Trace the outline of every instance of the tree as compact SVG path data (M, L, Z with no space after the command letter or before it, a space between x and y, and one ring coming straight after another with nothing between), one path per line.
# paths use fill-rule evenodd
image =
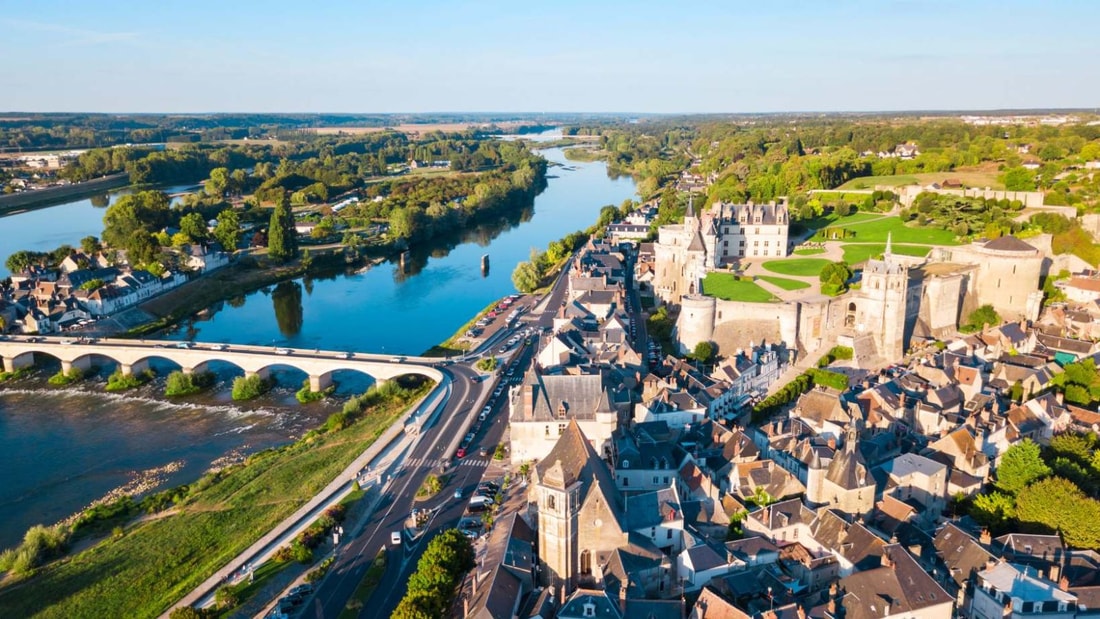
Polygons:
M217 223L213 233L214 238L221 244L225 251L232 252L236 250L240 242L242 232L238 215L234 209L230 208L219 213L217 217Z
M99 239L94 236L86 236L80 240L81 249L85 254L92 255L99 251L100 247Z
M195 212L185 215L180 221L180 232L185 235L193 242L200 243L206 240L209 234L206 222L200 213Z
M1010 495L994 491L988 494L977 495L974 500L969 511L969 515L984 526L997 531L1002 530L1015 516L1015 499Z
M848 287L847 283L852 276L853 272L846 262L841 261L829 264L824 267L819 274L819 279L821 283L821 293L834 296L846 291Z
M986 304L978 308L971 313L968 318L965 326L966 330L977 331L984 329L988 325L999 325L1001 322L1001 318L992 305Z
M1051 470L1042 459L1039 446L1029 439L1025 439L1009 448L1002 457L1000 465L996 470L996 486L1006 492L1014 495L1018 493L1029 484L1051 474Z
M518 263L512 275L512 280L517 290L523 293L528 293L532 292L538 288L541 282L541 275L538 268L533 262L527 261Z
M714 354L714 347L712 343L708 341L702 341L697 344L692 353L688 357L702 363L708 363L712 358Z
M297 246L296 231L288 197L285 191L281 191L276 198L276 203L269 222L268 241L268 253L271 258L279 262L284 262L293 258L297 255Z
M135 239L141 231L147 234L163 229L170 221L169 197L161 191L142 191L121 198L107 209L104 218L103 242L109 247L125 249L130 252L137 250L139 244L144 242Z
M1021 166L1007 168L1000 177L1007 191L1034 191L1037 187L1033 172Z
M219 167L211 170L209 178L204 185L204 190L208 195L220 197L224 195L229 187L230 183L230 174L227 168L223 167Z

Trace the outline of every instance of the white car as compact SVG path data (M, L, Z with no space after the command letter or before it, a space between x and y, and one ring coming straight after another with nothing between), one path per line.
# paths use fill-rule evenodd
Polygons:
M391 534L391 543L394 545L401 545L402 541L402 531L392 531Z
M274 353L281 355L290 355L292 351L288 348L276 348Z

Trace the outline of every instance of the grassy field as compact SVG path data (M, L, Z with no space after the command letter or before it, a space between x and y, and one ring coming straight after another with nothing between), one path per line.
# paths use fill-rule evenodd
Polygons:
M793 252L796 255L809 256L822 254L826 252L826 250L821 248L808 248L806 249L798 249Z
M801 276L810 277L816 277L825 266L831 263L829 260L817 258L794 258L796 259L779 260L764 262L762 267L769 271L783 275Z
M50 565L25 583L0 591L0 617L155 617L271 529L316 494L388 428L424 389L420 389L402 398L389 400L367 411L363 419L342 431L305 437L294 444L253 455L245 465L217 478L206 477L195 484L197 489L176 514L135 525L122 537L105 541L69 559Z
M734 275L726 273L709 273L703 280L703 292L719 299L760 303L778 300L770 293L753 282L738 280Z
M992 171L969 170L946 172L922 173L899 175L862 177L850 180L836 189L841 190L851 190L874 189L876 185L889 186L898 186L914 184L926 185L933 183L940 183L948 179L957 180L967 187L1004 189L1003 184L998 181L996 172Z
M774 276L758 276L758 279L762 280L785 290L792 291L808 288L812 285L803 281Z
M885 243L888 236L892 236L893 243L903 243L937 245L955 245L959 243L952 232L936 228L924 228L909 226L897 217L878 217L870 220L865 214L861 213L856 215L838 219L831 224L831 228L843 227L854 232L855 236L845 239L854 242L878 242ZM859 219L852 219L858 215Z
M883 254L885 250L885 244L871 244L867 245L847 244L843 246L844 255L843 257L844 261L850 264L856 264L864 261L873 256L877 256ZM929 246L911 245L904 245L892 244L892 252L896 254L910 256L926 256L931 250Z

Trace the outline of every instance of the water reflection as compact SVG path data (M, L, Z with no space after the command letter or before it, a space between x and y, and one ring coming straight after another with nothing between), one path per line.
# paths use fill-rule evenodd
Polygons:
M286 337L293 337L301 331L303 324L302 287L297 281L284 281L277 285L272 294L272 299L276 320L280 333Z

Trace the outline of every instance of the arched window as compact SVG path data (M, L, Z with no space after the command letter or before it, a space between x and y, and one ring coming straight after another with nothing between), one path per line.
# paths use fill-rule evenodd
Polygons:
M582 552L580 556L580 573L583 575L591 575L591 555L589 550L585 548Z

